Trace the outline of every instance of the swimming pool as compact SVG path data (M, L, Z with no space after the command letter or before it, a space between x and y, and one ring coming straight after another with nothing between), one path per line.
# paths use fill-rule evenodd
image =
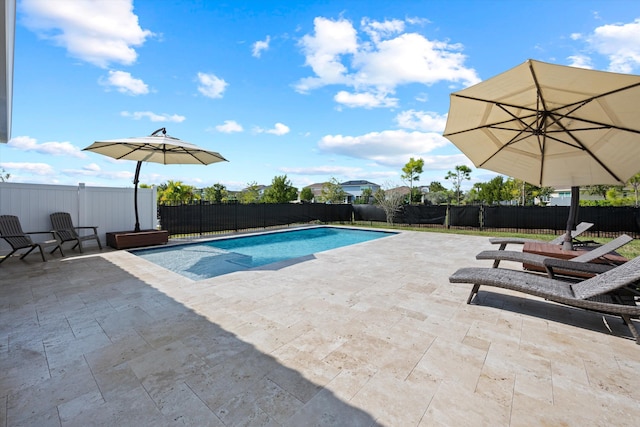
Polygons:
M205 242L174 245L168 247L134 250L129 251L149 261L194 280L200 280L229 273L267 265L278 262L307 256L324 251L393 235L398 233L393 232L332 227L314 227L303 229L265 233L256 235L218 239Z

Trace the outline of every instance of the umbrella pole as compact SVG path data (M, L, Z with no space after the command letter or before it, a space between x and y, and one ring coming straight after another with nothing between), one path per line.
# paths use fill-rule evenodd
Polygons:
M134 232L140 232L140 227L138 211L138 199L137 195L138 189L139 175L142 162L138 160L136 168L134 179L134 201L135 219L136 219L135 223Z
M567 223L565 237L563 244L563 250L573 250L572 237L572 232L575 227L577 219L577 215L579 204L579 187L573 186L571 189L571 201L568 220Z

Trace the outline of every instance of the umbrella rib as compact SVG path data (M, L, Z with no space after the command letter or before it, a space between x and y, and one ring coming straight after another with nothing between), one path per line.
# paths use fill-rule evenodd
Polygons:
M568 136L584 151L605 170L611 176L619 182L623 183L624 181L620 179L617 175L596 156L594 155L592 151L581 142L573 133L573 132L566 128L560 120L556 120L555 122L559 127L563 129Z

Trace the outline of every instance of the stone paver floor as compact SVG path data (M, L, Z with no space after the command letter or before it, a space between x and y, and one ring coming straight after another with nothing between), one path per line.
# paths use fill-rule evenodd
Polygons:
M491 264L475 260L475 254L491 247L487 238L433 233L403 232L395 236L322 253L310 259L195 282L144 261L125 251L93 250L83 256L68 249L65 259L55 255L45 264L32 254L24 262L12 257L0 266L0 426L235 426L239 425L292 426L407 426L460 425L515 426L546 425L637 425L640 418L640 349L620 319L560 306L532 297L493 288L480 288L479 304L465 304L471 285L450 285L447 277L459 267Z

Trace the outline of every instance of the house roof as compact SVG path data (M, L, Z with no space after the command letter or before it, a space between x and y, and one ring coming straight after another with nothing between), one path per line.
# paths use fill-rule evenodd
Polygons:
M361 185L368 185L377 186L379 185L365 180L353 180L351 181L347 181L340 184L340 185L344 186Z

